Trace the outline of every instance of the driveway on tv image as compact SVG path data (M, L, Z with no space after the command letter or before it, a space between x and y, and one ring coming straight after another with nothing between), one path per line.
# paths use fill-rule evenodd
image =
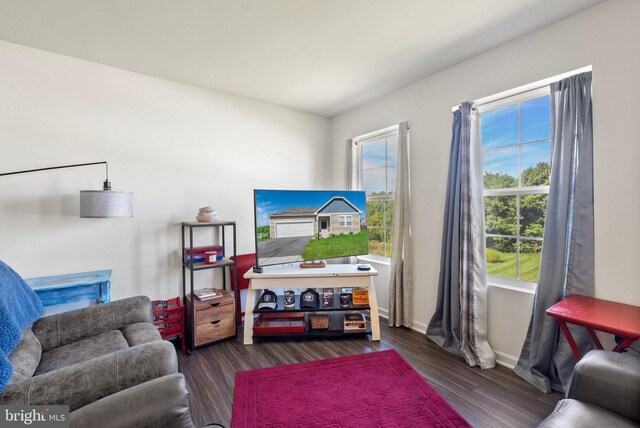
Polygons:
M276 238L263 241L258 243L258 252L260 259L278 256L301 256L307 245L311 240L313 236L301 236L297 237Z

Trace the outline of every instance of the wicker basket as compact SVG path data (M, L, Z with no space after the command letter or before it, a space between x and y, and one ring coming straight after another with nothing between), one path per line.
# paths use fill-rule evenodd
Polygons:
M311 328L315 330L329 329L329 315L325 314L311 314L310 316Z

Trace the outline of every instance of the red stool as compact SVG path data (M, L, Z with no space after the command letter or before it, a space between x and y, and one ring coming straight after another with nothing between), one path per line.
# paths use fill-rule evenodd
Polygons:
M231 278L237 268L237 285L238 291L234 290L236 298L240 299L240 290L247 289L249 288L249 280L244 278L244 274L256 264L256 254L245 254L241 255L237 255L234 259L233 255L230 259L236 261L235 265L231 265ZM236 318L238 326L242 324L242 317L244 314L241 309L242 303L236 300ZM232 280L230 284L234 284Z
M184 307L181 303L180 297L167 300L156 300L152 301L153 315L153 323L158 329L163 340L171 339L180 336L181 340L181 345L183 352L186 352L184 321Z

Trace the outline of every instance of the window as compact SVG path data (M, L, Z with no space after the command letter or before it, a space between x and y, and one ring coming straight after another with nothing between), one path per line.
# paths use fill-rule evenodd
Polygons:
M350 215L340 215L338 216L339 220L339 226L342 227L351 227L353 223L352 222L352 216Z
M480 106L482 151L484 168L483 172L487 274L494 279L498 277L519 281L538 282L541 250L549 188L552 144L549 89L546 87Z
M398 133L398 127L394 126L362 137L356 138L355 142L358 156L357 173L358 187L366 191L367 205L367 212L366 227L368 232L369 246L369 253L385 257L391 257L392 228L394 195L395 189L397 151Z

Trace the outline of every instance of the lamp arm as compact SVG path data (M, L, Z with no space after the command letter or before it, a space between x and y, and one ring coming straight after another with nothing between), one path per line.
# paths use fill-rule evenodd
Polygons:
M106 179L104 183L104 190L110 190L111 186L108 177L108 163L105 161L99 161L101 162L96 162L77 164L65 165L50 167L34 169L18 171L11 172L5 173L0 173L0 176L16 175L19 174L35 172L50 170L70 168L87 166L104 164L106 169Z

